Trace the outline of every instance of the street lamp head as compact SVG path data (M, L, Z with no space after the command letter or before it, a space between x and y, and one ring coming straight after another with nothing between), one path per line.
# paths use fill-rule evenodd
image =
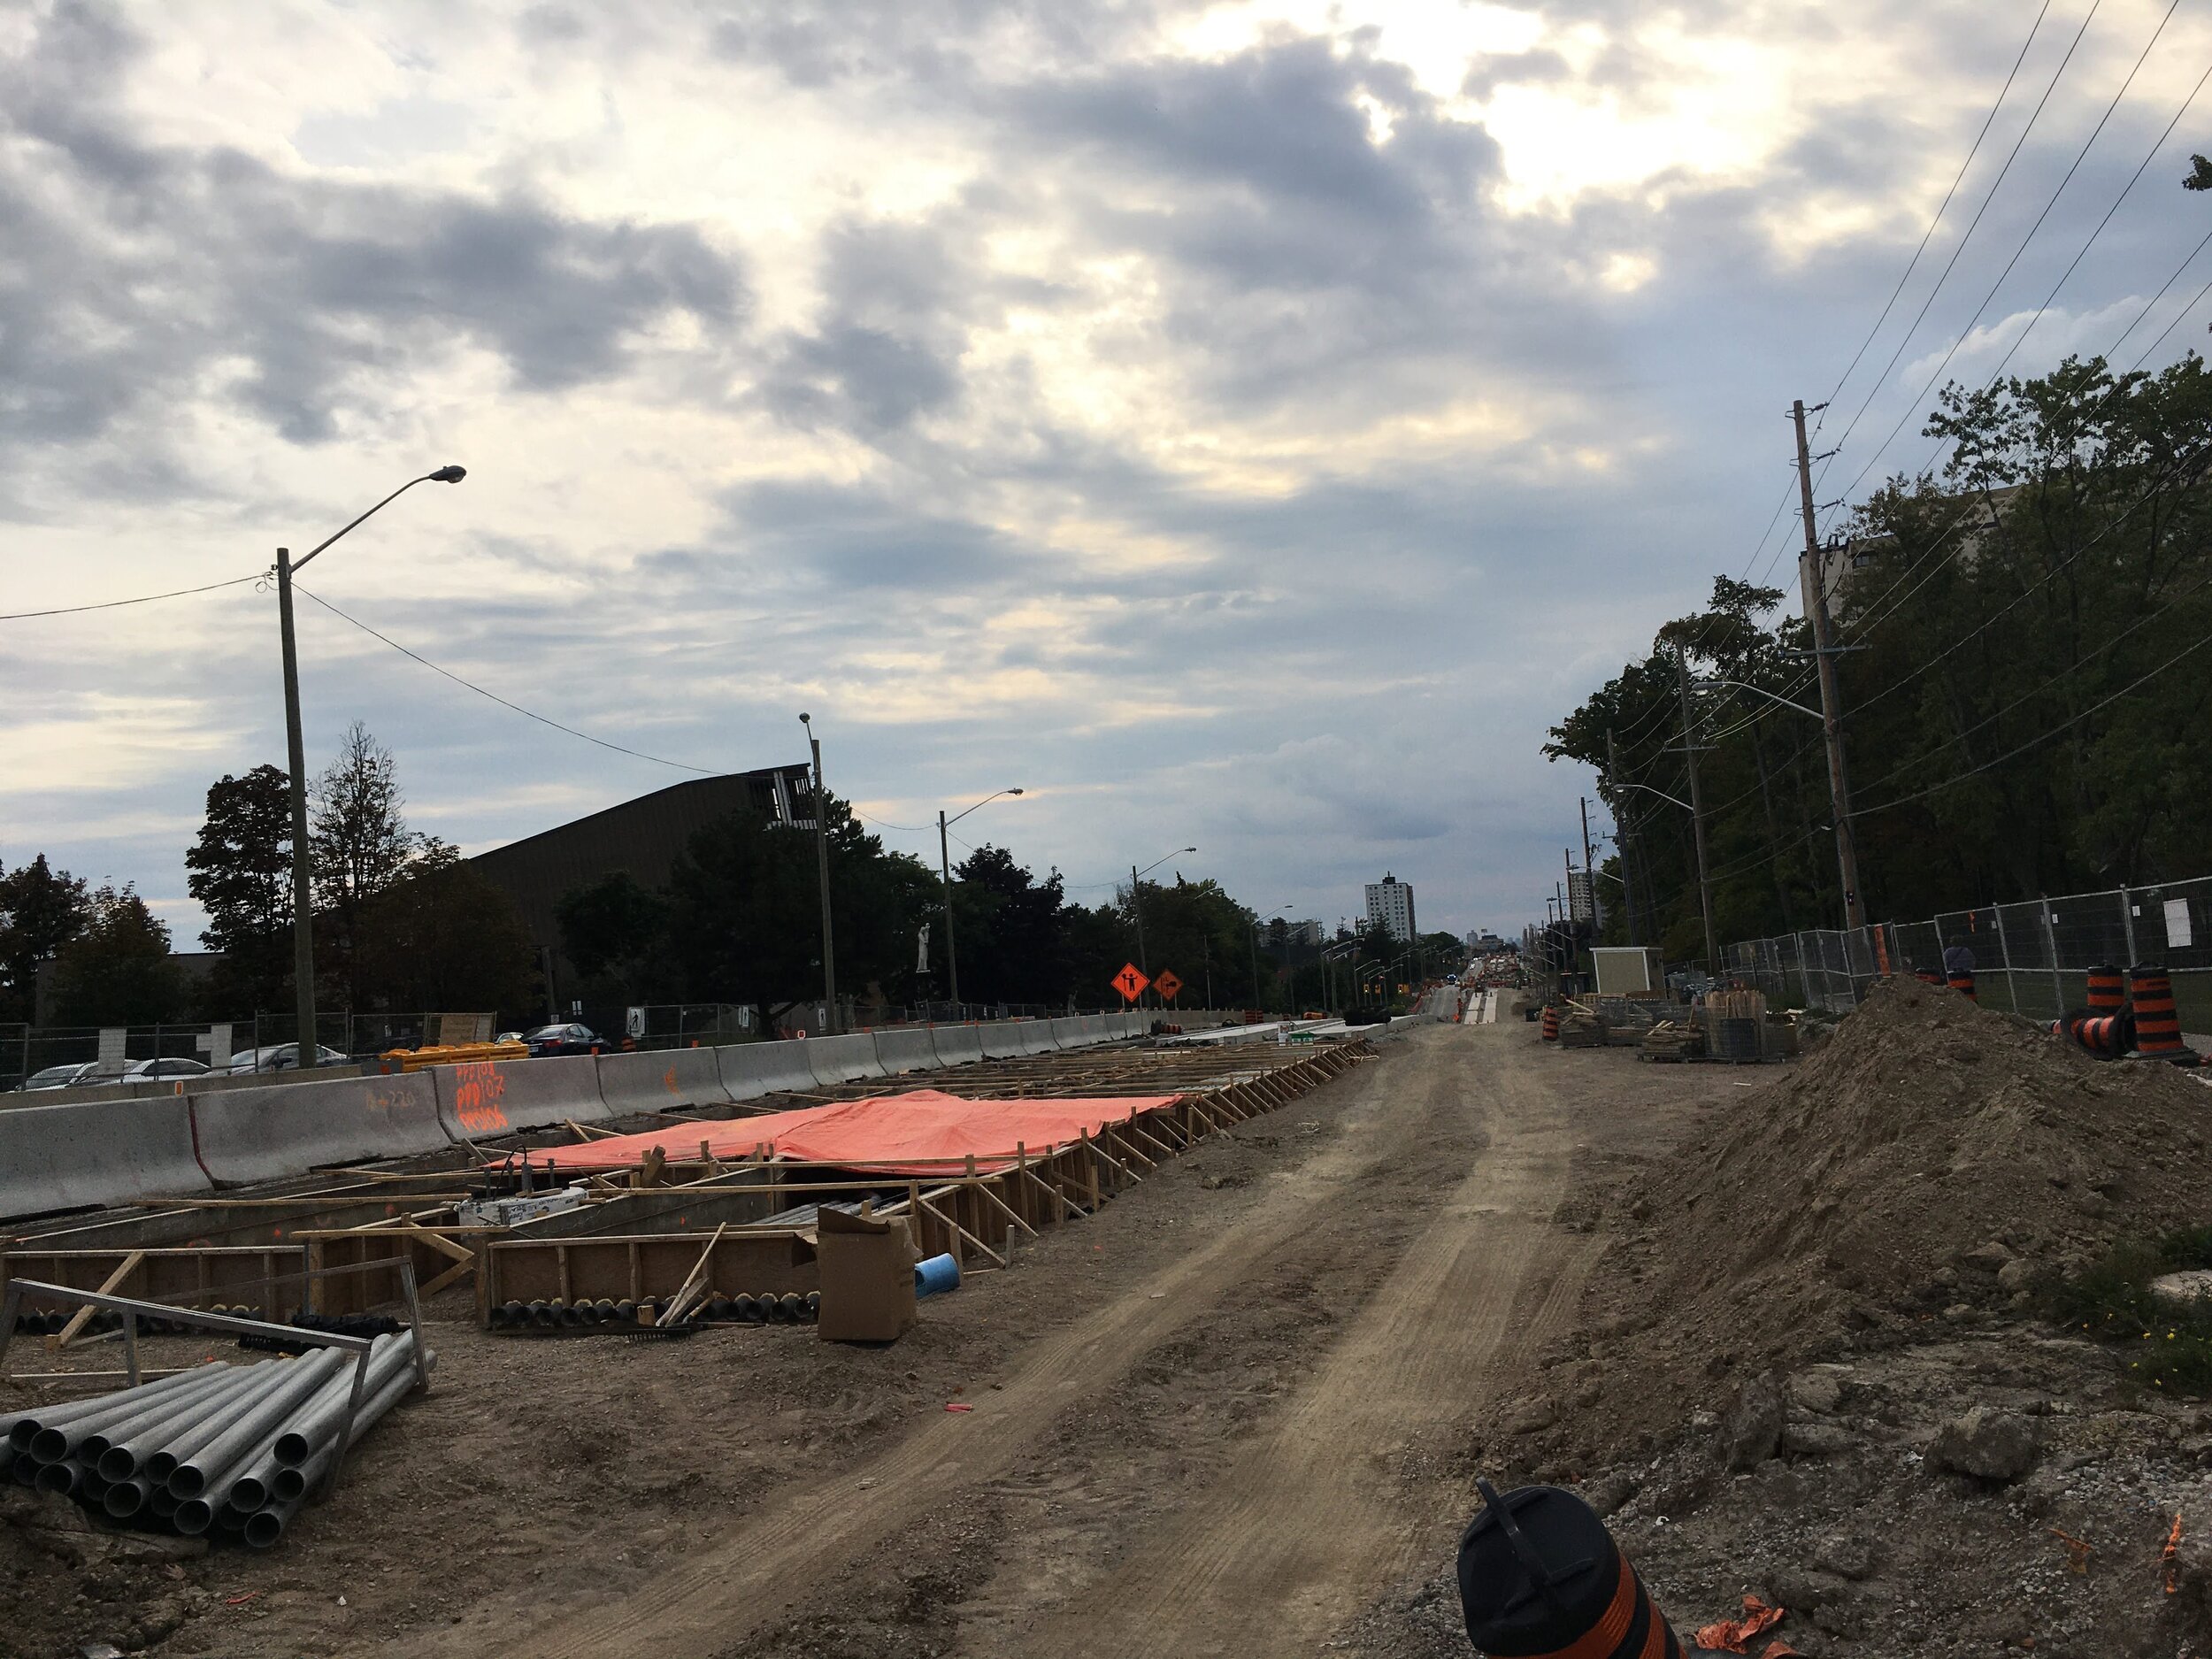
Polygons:
M428 475L429 480L445 483L458 483L466 476L465 468L457 465L448 465Z
M803 711L798 716L803 725L810 725L810 716L808 712Z
M1024 789L1017 787L1008 789L1003 793L1012 796L1018 796L1025 794Z

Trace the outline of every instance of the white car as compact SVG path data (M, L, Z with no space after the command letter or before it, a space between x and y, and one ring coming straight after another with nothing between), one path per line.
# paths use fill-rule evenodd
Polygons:
M81 1086L87 1083L114 1079L111 1074L105 1077L100 1076L98 1062L81 1062L47 1067L31 1076L20 1087L27 1092L52 1090Z
M296 1042L261 1047L234 1056L227 1069L231 1075L278 1071L298 1068L298 1046ZM326 1047L318 1046L319 1064L326 1067L348 1064L348 1056Z
M151 1058L133 1063L127 1068L119 1080L126 1082L159 1082L207 1075L211 1069L206 1064L194 1059L171 1056Z

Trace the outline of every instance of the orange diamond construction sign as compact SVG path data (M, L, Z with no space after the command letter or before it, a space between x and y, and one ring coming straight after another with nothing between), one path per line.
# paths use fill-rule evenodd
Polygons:
M1164 1000L1173 1002L1183 984L1171 969L1164 971L1153 982L1154 987Z
M1134 1002L1151 982L1133 964L1125 964L1110 982L1125 1002Z

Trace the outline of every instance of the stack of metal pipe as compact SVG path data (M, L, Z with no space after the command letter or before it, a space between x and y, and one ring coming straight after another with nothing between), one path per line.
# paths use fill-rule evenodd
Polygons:
M0 1416L9 1471L17 1482L65 1495L114 1521L187 1535L214 1533L263 1549L277 1542L306 1494L330 1470L355 1381L355 1356L337 1348L320 1348L303 1356L240 1365L217 1362L107 1395ZM375 1340L351 1432L356 1440L417 1385L414 1335L410 1332ZM424 1350L425 1370L435 1363L434 1351Z

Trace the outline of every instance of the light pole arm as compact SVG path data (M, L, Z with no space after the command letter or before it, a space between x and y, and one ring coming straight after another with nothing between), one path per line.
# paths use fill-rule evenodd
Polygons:
M291 572L295 575L318 555L356 527L416 485L425 481L431 481L437 474L427 474L409 481L333 534L305 555L291 563Z
M1636 790L1652 794L1686 810L1695 810L1689 803L1655 788L1638 784L1624 782L1614 786L1620 788Z

